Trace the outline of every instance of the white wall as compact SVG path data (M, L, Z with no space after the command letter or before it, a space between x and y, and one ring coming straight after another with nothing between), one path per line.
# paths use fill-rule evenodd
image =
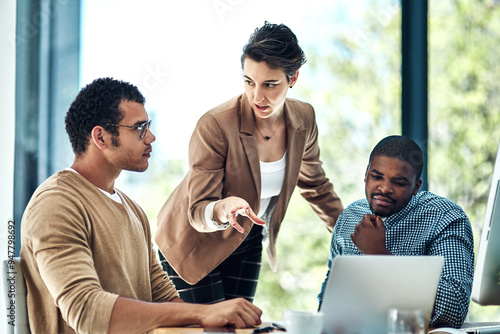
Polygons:
M9 232L9 225L13 218L13 184L14 162L14 140L15 118L15 46L16 4L16 0L1 0L0 6L0 101L2 101L0 112L1 117L0 140L0 247L0 262L8 256L9 248L8 240ZM2 301L0 305L3 305L4 295L0 294ZM3 310L0 315L3 322L4 314ZM0 328L5 328L1 324Z

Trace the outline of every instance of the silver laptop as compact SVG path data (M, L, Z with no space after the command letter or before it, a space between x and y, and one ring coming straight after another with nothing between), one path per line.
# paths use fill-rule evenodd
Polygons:
M411 309L422 309L427 326L433 310L438 285L444 262L444 256L400 256L366 255L364 256L338 256L334 259L321 306L320 311L324 313L324 333L331 334L347 334L351 333L364 334L387 333L387 313L390 308Z
M500 332L500 322L486 322L482 323L464 323L462 327L460 328L465 332L463 333L472 334L499 334Z

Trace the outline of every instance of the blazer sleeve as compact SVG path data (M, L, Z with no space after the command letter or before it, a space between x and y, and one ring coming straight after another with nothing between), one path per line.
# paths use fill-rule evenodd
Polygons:
M320 158L320 152L318 140L318 130L314 110L311 106L311 112L306 114L304 121L310 130L305 147L297 184L301 195L308 201L313 209L330 231L332 231L338 217L343 210L343 206L340 199L334 190L333 185L326 176Z
M216 120L209 112L200 118L191 138L189 146L189 178L187 182L189 205L188 218L191 225L199 232L214 232L214 230L206 225L205 218L205 211L206 207L210 202L218 200L222 198L224 174L227 151L227 139Z

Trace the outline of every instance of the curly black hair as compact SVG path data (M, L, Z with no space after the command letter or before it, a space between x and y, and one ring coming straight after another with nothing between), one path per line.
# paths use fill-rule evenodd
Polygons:
M136 86L129 83L111 78L100 78L95 80L82 89L72 103L65 117L66 131L69 137L73 151L77 157L85 153L89 142L92 129L97 125L101 126L107 131L113 135L114 142L118 144L118 129L107 124L118 124L124 117L118 106L123 101L132 101L145 105L145 99Z
M285 24L272 24L265 20L264 26L255 29L254 33L250 37L247 43L243 48L243 53L241 57L241 64L243 69L244 62L247 57L257 62L264 62L272 69L279 69L284 71L289 82L295 73L306 61L305 54L299 45L295 34Z
M369 161L371 162L372 158L379 156L383 156L392 158L396 158L400 160L408 163L414 168L417 180L420 179L422 173L424 162L423 152L422 151L418 144L408 137L399 135L393 135L384 138L375 146L370 155Z

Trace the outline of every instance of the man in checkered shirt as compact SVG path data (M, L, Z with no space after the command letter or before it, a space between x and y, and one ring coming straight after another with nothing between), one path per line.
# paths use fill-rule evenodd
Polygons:
M434 310L430 323L431 327L449 326L459 328L467 315L472 285L474 268L473 237L470 221L462 209L450 200L426 191L419 192L422 182L423 155L419 146L409 138L402 136L390 136L381 140L372 151L364 179L366 198L354 202L347 207L339 217L333 231L328 265L330 269L333 259L338 255L384 254L401 256L408 255L444 255L445 263L438 287ZM324 281L318 299L322 302L327 279Z

